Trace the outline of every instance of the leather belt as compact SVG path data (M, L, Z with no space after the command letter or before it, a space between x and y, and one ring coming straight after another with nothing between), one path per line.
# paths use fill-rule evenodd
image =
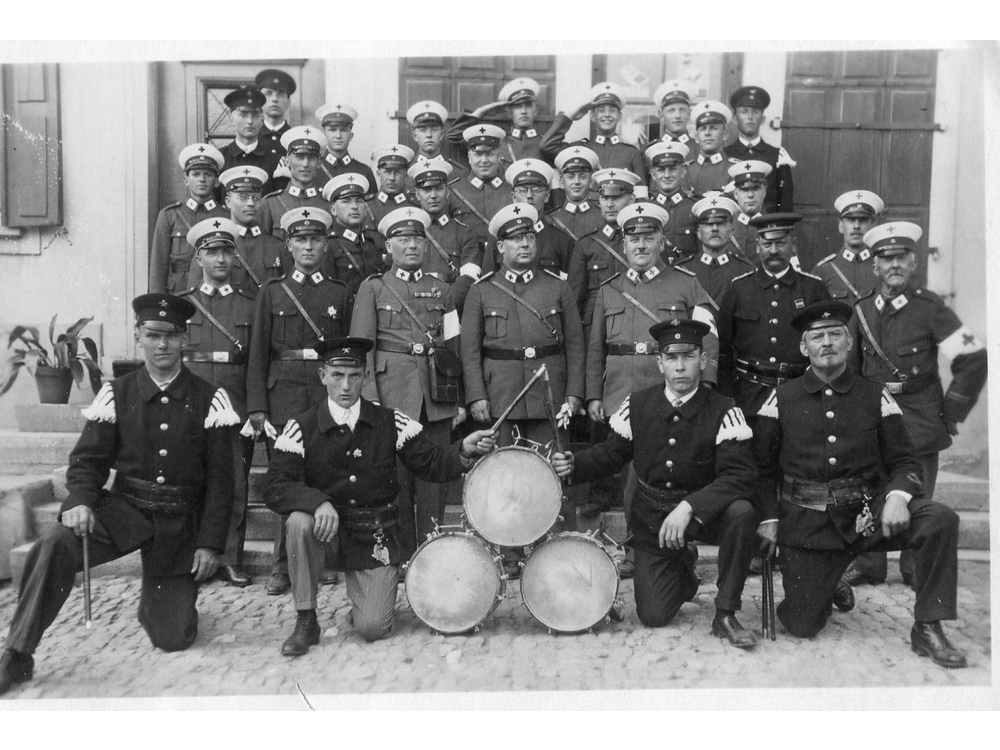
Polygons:
M318 353L314 349L281 350L272 349L271 355L271 359L277 361L319 361Z
M637 477L638 487L638 496L642 499L659 506L665 510L671 510L690 493L687 489L663 489L654 487L643 480Z
M885 382L884 385L890 394L895 395L917 392L926 388L933 384L938 378L937 373L927 373L907 379L903 381L895 381Z
M525 347L514 349L501 349L490 347L483 347L483 357L498 360L527 360L547 357L562 353L563 349L561 345L554 344L550 345L533 347Z
M186 362L227 364L242 365L247 363L247 358L245 354L241 352L230 352L222 351L202 352L184 352L183 359Z
M620 343L607 345L607 353L610 355L656 355L658 352L658 345L654 342L637 342L628 344Z
M848 478L825 483L812 482L791 478L783 478L781 489L781 498L786 501L804 507L822 510L829 505L852 505L872 496L874 488L874 479Z
M131 477L118 473L113 484L113 490L123 495L129 503L135 507L157 513L172 515L191 513L196 510L201 488L196 486L183 486L160 484Z
M764 385L775 386L804 374L807 365L797 363L786 363L766 364L758 361L745 359L737 357L735 360L736 364L735 368L737 375L752 382Z
M432 356L434 353L434 348L428 344L419 342L398 342L386 341L379 339L375 348L380 351L408 354L427 356Z
M394 504L386 504L388 505L359 507L355 506L341 506L336 508L343 520L345 531L351 536L367 536L375 533L380 529L390 529L399 524L399 508Z

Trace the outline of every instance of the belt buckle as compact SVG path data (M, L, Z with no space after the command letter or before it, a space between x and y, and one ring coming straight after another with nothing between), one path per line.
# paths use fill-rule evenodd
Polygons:
M647 354L647 346L646 342L639 342L635 344L635 350L636 354Z
M536 351L534 347L526 347L524 350L524 355L526 359L534 359L536 355Z
M897 395L902 393L904 384L901 382L886 382L885 385L886 389L889 393L893 395Z
M414 354L420 355L424 353L424 346L421 342L417 342L412 344L412 350Z
M213 351L211 357L212 355L212 362L219 363L224 363L228 361L228 352Z
M315 349L310 348L302 349L302 355L304 360L318 360L318 355Z

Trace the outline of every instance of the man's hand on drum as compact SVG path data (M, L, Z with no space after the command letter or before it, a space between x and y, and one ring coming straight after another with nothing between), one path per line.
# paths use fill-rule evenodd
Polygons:
M314 534L318 541L325 543L331 541L336 537L339 525L339 516L331 502L327 501L321 504L314 512Z
M595 399L588 402L587 407L587 413L591 421L599 423L605 423L606 415L604 408L602 399Z
M472 417L476 422L486 423L490 421L490 404L488 399L481 399L470 403L470 409Z
M659 544L660 548L681 549L686 545L684 535L693 515L693 508L688 502L682 500L670 514L664 519L659 532Z
M572 452L557 452L552 455L550 459L550 463L559 478L567 478L573 473L574 459Z
M495 434L490 430L478 430L465 437L462 441L460 449L460 454L462 458L468 459L474 456L480 456L484 455L492 450L496 447Z
M777 549L777 537L778 523L775 521L767 521L759 524L756 531L760 555L766 559L770 559L774 557Z

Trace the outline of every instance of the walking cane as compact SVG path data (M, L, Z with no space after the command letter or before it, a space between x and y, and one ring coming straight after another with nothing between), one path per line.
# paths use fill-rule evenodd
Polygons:
M763 560L761 578L762 576L762 634L765 639L776 640L775 625L775 611L773 581L773 564L770 558L765 556Z
M85 628L89 630L92 626L91 609L91 587L90 570L89 547L89 530L85 525L82 537L83 559L83 577L85 622Z

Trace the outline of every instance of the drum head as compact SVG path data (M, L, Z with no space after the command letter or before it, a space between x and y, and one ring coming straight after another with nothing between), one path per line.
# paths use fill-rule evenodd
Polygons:
M517 447L506 447L489 454L482 458L467 475L463 493L463 502L466 518L473 528L491 543L503 546L524 546L536 541L549 531L558 518L561 502L562 488L558 477L548 462L533 450Z
M405 591L409 604L419 619L436 631L449 634L465 632L478 626L495 608L503 592L505 582L502 578L502 567L494 558L492 552L484 542L467 533L445 533L427 540L419 547L408 564L405 579Z
M614 562L601 545L588 537L570 531L553 537L537 547L525 561L521 576L521 595L527 609L539 622L555 631L571 633L587 630L601 621L610 611L617 597L618 575Z

